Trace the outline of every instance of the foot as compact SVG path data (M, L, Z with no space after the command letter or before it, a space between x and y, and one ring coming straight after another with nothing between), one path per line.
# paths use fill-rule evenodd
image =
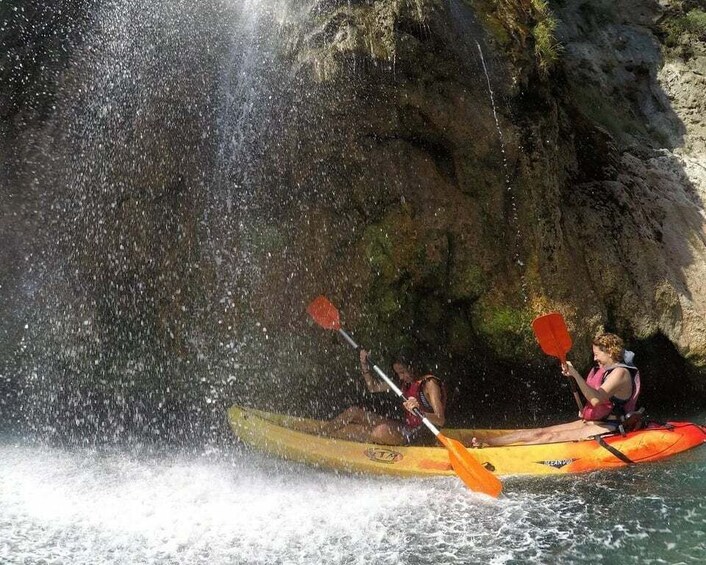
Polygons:
M470 447L473 448L481 448L488 447L488 444L482 441L475 437L471 438L471 443Z

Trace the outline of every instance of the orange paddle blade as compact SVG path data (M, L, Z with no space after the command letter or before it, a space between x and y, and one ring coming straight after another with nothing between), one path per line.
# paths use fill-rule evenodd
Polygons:
M307 308L307 312L314 320L318 324L325 329L338 330L342 327L341 326L338 312L334 305L324 296L320 295L311 302Z
M566 355L572 346L572 340L569 334L564 320L561 314L557 312L553 312L536 318L532 323L533 330L542 350L547 354L557 357L563 362L566 360Z
M445 436L439 433L436 437L448 450L449 459L453 469L462 481L471 489L497 498L502 490L502 484L498 477L481 465L461 443Z

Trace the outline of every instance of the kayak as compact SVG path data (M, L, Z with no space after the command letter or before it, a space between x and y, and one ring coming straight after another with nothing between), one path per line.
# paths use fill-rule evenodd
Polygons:
M389 446L356 442L317 435L314 433L323 422L236 406L232 406L228 412L229 423L236 436L245 444L264 452L286 459L324 468L354 472L402 476L455 475L449 460L447 449L441 446ZM469 453L486 468L498 475L540 475L578 473L620 467L663 459L703 444L706 440L706 427L688 422L667 422L663 423L648 423L645 428L622 435L618 432L582 440L529 445L517 444L499 447L468 448ZM472 437L485 437L507 433L513 430L444 429L443 434L469 446Z

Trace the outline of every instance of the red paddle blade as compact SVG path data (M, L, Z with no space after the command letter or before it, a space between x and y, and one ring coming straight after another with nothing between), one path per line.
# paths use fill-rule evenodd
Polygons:
M564 320L561 314L556 312L537 317L532 323L532 327L540 346L545 353L559 358L562 362L566 360L566 355L572 346L572 340L569 334Z
M454 471L465 484L471 489L488 495L497 498L502 490L502 484L499 478L481 465L461 443L438 433L437 439L447 448L450 462Z
M342 327L341 326L338 312L334 305L324 296L320 295L311 302L307 308L307 312L314 320L318 324L325 329L338 330Z

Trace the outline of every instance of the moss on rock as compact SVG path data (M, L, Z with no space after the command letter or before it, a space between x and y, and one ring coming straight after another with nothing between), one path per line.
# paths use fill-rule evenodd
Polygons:
M449 293L453 299L474 300L483 295L488 289L489 283L485 274L479 265L470 264L464 266L457 271L452 272Z
M487 295L477 303L473 311L473 326L478 333L499 356L510 360L518 355L521 359L526 354L527 344L531 342L531 322L534 314L527 309L515 308L503 303L498 304L493 302Z

